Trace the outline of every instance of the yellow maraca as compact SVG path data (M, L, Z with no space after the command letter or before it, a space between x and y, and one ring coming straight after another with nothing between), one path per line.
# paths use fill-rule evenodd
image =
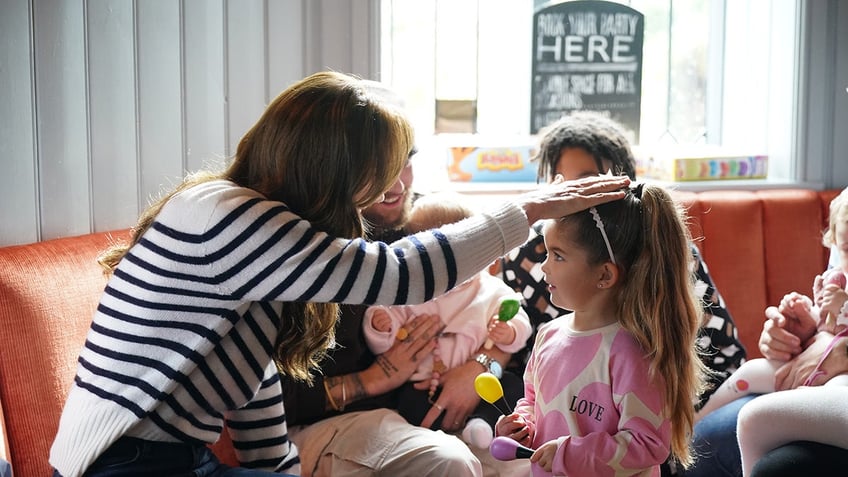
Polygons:
M478 375L475 379L474 385L477 393L481 398L491 404L503 414L507 414L511 413L509 406L504 397L503 389L499 380L493 373L485 372ZM500 400L506 405L508 412L505 412L495 403Z

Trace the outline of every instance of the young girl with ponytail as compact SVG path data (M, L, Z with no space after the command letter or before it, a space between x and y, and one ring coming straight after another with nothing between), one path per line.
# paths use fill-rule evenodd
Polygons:
M553 305L572 311L540 327L525 371L525 397L518 401L515 412L500 419L496 431L536 450L530 459L534 476L559 475L660 475L660 465L670 456L685 468L692 462L689 445L694 419L694 401L702 389L704 366L698 355L695 339L703 315L695 297L688 229L682 211L664 188L642 184L627 192L624 199L548 222L543 231L548 255L542 267Z

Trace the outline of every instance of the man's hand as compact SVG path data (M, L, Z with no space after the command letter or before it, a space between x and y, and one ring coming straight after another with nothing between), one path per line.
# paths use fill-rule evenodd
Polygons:
M417 368L422 360L431 354L436 345L436 337L441 331L443 326L438 316L428 315L419 315L403 327L407 330L407 337L402 341L397 339L392 347L382 354L377 356L375 363L362 372L363 385L369 395L376 396L397 388L407 381Z
M764 311L767 318L764 324L759 341L759 350L768 359L777 361L786 362L802 352L802 344L801 340L798 336L787 329L787 327L791 328L789 321L780 313L776 307L771 306Z
M474 385L474 380L481 371L480 363L473 362L467 362L462 365L447 371L441 377L441 389L437 402L444 410L444 417L442 421L442 428L446 431L457 431L463 427L467 418L480 402L480 398L477 394ZM437 406L433 406L424 417L420 425L429 428L442 412ZM416 389L427 390L429 386L429 382L425 380L415 384Z
M471 359L465 363L447 371L441 374L439 384L441 390L435 404L424 417L421 423L421 427L430 427L442 412L445 414L441 424L444 431L455 431L461 429L468 418L481 400L475 389L475 380L478 375L485 370L481 364ZM490 350L480 348L473 356L479 353L485 352L500 363L508 362L512 354L504 352L499 348L495 347ZM422 381L414 384L416 389L428 391L430 382Z
M832 334L823 331L817 333L802 352L795 358L781 366L775 373L775 390L781 390L794 389L802 385L811 374L833 338ZM815 385L821 384L836 374L829 374L837 371L848 370L848 357L844 347L832 351L822 369L828 372L827 378L821 376Z
M817 320L812 313L810 300L802 295L793 292L785 296L779 307L770 306L765 311L766 320L759 341L759 349L766 358L779 361L787 361L802 352L802 344L816 333Z

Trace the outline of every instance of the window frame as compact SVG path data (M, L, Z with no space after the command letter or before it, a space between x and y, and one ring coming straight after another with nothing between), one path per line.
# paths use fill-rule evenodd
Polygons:
M810 2L799 0L776 2L779 8L767 9L773 4L767 0L711 0L709 17L716 19L747 12L768 11L769 26L768 37L764 42L781 46L768 52L769 78L789 79L780 83L772 79L767 87L766 104L780 104L780 111L770 111L768 117L772 130L761 134L770 156L769 178L760 180L735 180L692 182L674 182L673 187L688 190L729 189L758 189L788 187L824 189L828 155L823 161L814 159L827 151L827 144L833 144L833 125L825 119L832 118L833 106L823 112L812 105L828 99L811 89L809 84L833 84L833 68L821 68L822 64L832 57L835 47L826 33L816 32L821 28L810 28L810 22L819 25L829 22L827 15L834 7L823 2ZM706 127L709 137L723 139L738 129L737 121L724 119L744 117L745 105L732 102L733 94L745 96L726 82L729 76L741 74L737 69L727 67L728 58L721 52L735 41L721 22L722 28L711 28L711 42L720 45L720 49L710 51L708 61L710 65L724 65L720 72L711 66L706 106L708 110ZM521 185L491 185L481 186L485 189L524 190ZM812 141L806 134L816 125L822 140ZM775 114L782 114L784 127L777 131L773 126ZM380 12L382 0L371 0ZM382 49L381 35L377 34L377 46ZM386 20L378 13L379 22L374 22L378 26ZM787 27L794 31L795 35L785 35ZM830 137L826 138L828 130L830 124ZM787 51L790 60L786 61Z

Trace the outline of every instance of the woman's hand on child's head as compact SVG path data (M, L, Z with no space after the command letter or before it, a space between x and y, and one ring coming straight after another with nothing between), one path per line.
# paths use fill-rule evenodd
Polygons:
M543 444L537 449L534 452L530 459L530 463L536 463L547 472L552 472L553 461L558 447L558 442L554 439Z
M509 321L505 322L499 321L497 315L490 318L488 329L488 336L491 341L497 344L506 346L511 344L514 342L516 335L516 331L514 325Z
M559 174L554 182L542 186L536 190L522 194L516 200L516 204L523 208L528 219L530 226L540 219L550 219L572 214L609 201L618 200L624 197L623 189L630 184L630 180L625 176L595 176L572 181L564 181Z

